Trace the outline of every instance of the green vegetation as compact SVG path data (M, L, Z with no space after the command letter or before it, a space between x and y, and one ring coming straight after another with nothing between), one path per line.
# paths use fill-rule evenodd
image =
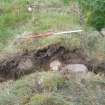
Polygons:
M99 31L102 36L104 36L102 32L101 34L102 27L103 29L105 26L105 1L95 0L89 1L91 0L75 0L78 2L79 6L82 10L80 11L82 11L85 18L85 22L86 26L89 26L94 28L98 31Z
M70 0L63 0L64 4L67 5L69 4Z
M1 41L0 42L6 43L6 40L7 42L9 38L14 36L16 33L14 34L15 31L13 31L17 29L15 28L18 28L20 25L25 24L30 17L30 15L27 11L25 7L26 3L26 0L21 0L17 1L19 0L13 2L12 0L6 0L8 1L1 0L0 3L1 1L0 5L1 9L0 7L0 37Z
M12 39L12 43L14 41L17 36L21 36L25 34L23 33L27 34L31 32L38 33L52 31L59 31L77 29L79 25L79 17L73 15L71 11L70 13L69 7L69 0L61 0L63 1L57 0L49 0L49 2L46 1L48 0L35 0L37 1L31 0L14 0L16 1L9 0L7 1L1 0L0 7L1 5L0 26L0 51L4 50L7 52L12 49L14 49L10 45ZM99 1L99 4L94 0L90 2L90 0L87 0L79 2L80 5L84 11L85 16L86 24L93 26L93 24L95 28L99 27L102 28L104 23L102 20L101 20L97 18L101 16L104 20L104 16L100 14L101 9L104 4L103 1ZM87 28L88 32L88 35L85 33L83 41L84 48L87 47L90 49L90 47L94 49L94 44L97 48L100 48L97 50L103 50L104 53L104 39L100 39L98 36L98 33L93 33L93 30L91 30ZM35 42L31 44L27 43L17 47L17 48L21 49L25 47L25 48L29 48L30 45L32 49L34 44L35 47L40 46L46 43L46 44L50 44L51 41L52 43L52 39L57 41L57 39L59 43L59 37L55 38L49 38L42 43L42 40L37 43ZM43 4L45 5L45 9L42 9L38 11L34 7L32 12L28 12L27 8L33 4L39 4L39 9L40 8L42 8L40 5ZM90 37L90 33L92 35L91 37L97 37L98 40L94 41L96 42L91 41L94 43L92 46L89 44L90 40L95 39ZM82 43L80 42L79 42L80 38L78 39L76 38L78 41L73 42L72 45L80 45L77 43ZM53 6L56 10L50 10L50 7L46 7L49 5ZM66 45L69 46L67 39L69 40L71 37L69 39L67 38L62 38L67 40L62 40L68 43L66 43ZM68 5L66 6L65 7L63 3L67 3ZM98 13L98 16L94 16L92 15L97 15ZM91 39L88 40L87 36L88 37ZM100 45L102 46L98 47L96 46ZM93 6L90 8L91 4ZM102 11L104 14L104 9ZM71 5L72 5L72 1L70 4ZM60 8L60 11L57 9ZM20 42L17 43L20 44ZM101 7L100 5L101 2ZM70 43L71 44L71 40Z
M49 0L49 2L48 2L45 0L40 0L38 3L38 0L34 1L35 0L16 0L14 1L10 0L6 0L8 1L1 0L0 3L0 8L1 6L0 13L0 47L1 49L8 45L10 41L11 43L11 40L14 40L16 36L21 36L25 31L26 35L28 32L32 32L37 33L51 31L58 31L73 27L75 25L76 25L78 20L71 15L72 14L67 14L68 8L69 7L64 8L63 6L63 2L59 3L61 2L59 0L53 1L54 0ZM28 7L31 5L38 4L40 9L41 8L40 4L43 3L47 9L48 10L49 10L48 12L43 10L41 10L38 12L33 6L33 11L31 12L28 11ZM61 5L61 11L66 11L62 13L63 12L54 11L50 12L48 5L55 5L55 2L58 7ZM55 9L57 8L55 7L54 7Z
M38 94L32 97L30 103L29 101L29 105L67 105L64 101L63 97L56 96L45 94Z
M0 0L0 52L7 53L11 50L15 53L15 49L23 50L26 49L31 50L35 49L44 45L48 45L54 43L59 43L68 49L80 48L84 48L87 54L93 58L97 58L100 60L105 60L105 39L99 36L99 34L89 26L94 28L99 31L105 26L105 4L104 0L78 0L79 5L81 8L85 16L85 25L88 27L82 28L84 33L78 34L70 34L67 36L63 36L61 37L55 36L29 42L25 40L25 43L21 43L19 39L16 45L12 43L17 39L18 36L22 36L29 33L40 33L52 31L56 32L70 30L78 29L80 27L78 14L75 16L70 8L72 5L71 0ZM50 72L46 72L34 73L21 78L20 80L12 81L8 81L4 83L0 83L0 105L105 105L105 78L91 73L86 75L84 79L79 78L80 82L76 80L71 77L67 80L62 75L57 72L53 72L49 71ZM36 4L40 6L36 8L34 6L32 13L27 10L29 6L35 5ZM75 4L74 0L73 1L74 10L76 9L74 5ZM41 81L40 86L38 83Z
M39 105L53 105L51 104L58 105L95 105L104 105L105 103L105 98L104 100L105 94L105 82L104 78L100 77L101 76L96 76L91 73L87 74L84 79L80 78L80 81L74 81L76 80L70 77L69 80L64 79L64 77L58 73L56 72L42 72L40 73L35 73L31 75L21 78L21 79L11 83L11 84L7 82L7 84L4 84L4 87L2 91L0 88L0 105ZM43 75L43 79L45 84L51 86L53 89L50 92L48 88L47 90L45 85L44 88L40 88L43 90L41 91L38 89L41 87L36 88L36 82L40 81L39 80L38 78L42 77ZM56 84L61 84L59 88L56 89L55 90ZM52 87L52 84L55 85L55 86ZM8 84L8 88L5 85L6 85ZM46 78L51 78L47 80ZM47 82L45 83L45 81L49 81L49 82ZM45 77L48 76L49 74L49 77ZM49 83L51 81L50 85ZM55 79L54 77L55 74ZM63 83L62 81L63 79ZM2 84L1 85L2 87ZM9 85L10 84L10 87Z
M56 73L52 73L48 72L49 73L42 73L42 74L39 80L43 79L41 80L43 80L42 86L43 84L44 89L48 91L49 90L50 91L55 90L55 92L58 88L63 87L63 86L65 82L64 83L64 79L60 74Z

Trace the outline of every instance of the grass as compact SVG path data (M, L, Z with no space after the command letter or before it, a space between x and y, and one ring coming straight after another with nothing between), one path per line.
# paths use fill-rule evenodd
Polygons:
M16 29L20 24L24 24L27 20L28 18L29 20L30 15L27 11L26 9L25 11L25 7L26 3L25 0L15 1L14 2L10 0L6 1L1 0L0 7L1 5L1 9L0 22L0 37L2 42L4 42L8 40L8 38L13 37L14 33L13 35L12 30Z
M34 1L35 0L14 0L16 1L8 0L7 1L1 0L0 6L1 6L0 24L0 51L7 52L9 52L10 47L7 46L10 46L11 42L13 42L17 36L21 36L25 32L26 34L30 32L38 33L52 31L58 31L69 30L73 29L73 27L77 26L78 22L78 19L71 14L68 14L69 8L69 6L64 6L63 1L59 0L48 0L50 1L44 0L39 0L39 3L38 0ZM44 4L45 8L45 9L40 10L38 13L34 7L34 11L30 13L27 9L31 4L40 4L38 5ZM49 5L57 9L57 7L59 7L61 11L61 12L53 10L52 12L50 9L50 7L46 7ZM49 43L49 42L50 41L46 42ZM40 6L39 8L41 8ZM14 49L13 47L12 49ZM39 44L40 46L40 43Z
M30 105L50 105L48 104L53 105L67 105L63 99L62 97L59 97L47 94L38 94L34 96L33 96L30 101L29 104Z
M88 28L83 34L82 41L82 45L83 47L87 53L92 59L96 59L100 61L103 61L105 57L105 43L104 45L105 39L101 37L99 33L96 31L91 30L93 29Z
M19 0L21 1L16 0L15 1L11 3L11 1L6 2L2 1L1 5L4 10L2 11L4 11L0 17L1 22L0 25L0 50L2 53L13 52L18 49L34 49L32 48L38 47L44 44L51 44L51 42L59 42L59 38L48 38L43 41L43 40L36 41L31 43L27 43L27 42L22 44L18 42L18 45L20 46L15 46L14 48L13 41L16 40L17 36L22 36L25 31L26 34L30 32L37 33L39 33L52 31L56 32L59 31L72 30L74 26L75 27L78 22L78 19L73 16L72 14L68 14L67 12L69 8L69 6L65 6L63 5L63 1L55 0L56 1L51 0L48 2L45 0L40 0L39 5L42 3L43 4L44 4L46 8L48 4L49 5L54 6L55 9L57 5L59 7L60 5L61 11L66 11L64 12L52 11L52 13L48 7L48 9L47 13L45 10L41 10L38 12L32 11L34 12L30 13L27 11L27 7L31 4L33 3L35 4L39 2L31 0L28 2L25 0ZM17 13L19 12L19 14ZM35 47L33 47L34 45ZM19 8L19 11L18 10Z
M67 5L68 0L63 5L63 0L29 0L0 0L0 52L5 53L12 52L10 51L15 52L15 49L26 49L31 50L29 49L34 49L41 46L59 42L62 45L68 49L83 47L86 51L92 57L97 58L102 61L105 57L105 39L100 37L98 33L90 29L87 29L86 32L83 32L83 37L79 34L74 34L66 36L55 37L48 37L48 38L30 42L26 41L25 43L21 44L19 41L17 45L12 45L14 40L19 36L21 36L25 33L33 32L36 33L52 31L57 32L55 31L60 31L71 30L80 26L78 17L75 17L72 13L68 13L69 9L69 5ZM105 78L95 75L91 73L86 75L84 79L79 78L79 82L71 77L67 80L60 74L57 72L41 72L39 73L34 73L28 76L26 76L16 81L8 81L4 83L0 84L0 105L105 105ZM31 4L37 4L35 3L43 4L47 7L47 5L49 5L55 8L60 6L61 12L57 10L52 11L48 8L42 10L38 12L34 11L30 13L27 11L27 7ZM37 83L41 82L38 80L42 80L40 85Z
M1 10L0 21L0 52L4 52L2 53L9 52L13 52L18 49L21 49L28 48L32 49L38 46L40 46L44 44L52 44L49 42L53 42L55 39L55 42L59 42L61 40L62 43L68 48L72 47L73 48L76 44L76 47L80 47L79 46L82 41L82 45L90 55L95 56L93 57L100 56L98 57L99 59L101 55L101 58L105 56L105 49L104 42L105 42L104 38L101 38L97 32L92 32L94 31L88 28L87 27L86 33L82 33L84 34L81 42L80 37L67 37L61 38L61 39L57 37L53 38L48 38L43 41L44 40L40 40L33 43L26 43L17 47L16 45L15 48L12 42L15 40L16 40L17 36L22 36L25 32L26 34L30 32L39 33L52 31L57 32L61 31L77 29L77 27L80 27L79 22L79 18L78 16L74 16L72 12L70 12L69 7L69 5L67 5L63 4L63 0L48 0L50 1L44 0L35 0L37 1L31 0L14 0L16 1L8 0L7 1L1 0L0 6L1 6L0 12ZM30 13L27 10L28 6L32 4L37 4L42 5L42 3L45 7L45 9L43 9L38 12L37 12L34 7L34 11ZM52 7L56 8L56 10L51 11L49 7L46 6L50 5ZM57 8L58 7L59 7L61 11L60 13ZM69 41L70 38L73 41ZM65 1L68 2L68 1L69 0ZM69 14L68 12L69 10ZM97 55L96 53L97 51Z
M50 104L59 105L104 105L105 103L105 98L104 100L105 94L105 84L104 80L105 78L103 78L97 75L97 76L91 73L87 74L83 80L81 77L80 81L76 81L75 79L70 77L69 80L65 80L63 76L57 72L42 72L40 73L35 73L28 76L26 76L15 82L11 82L13 83L7 88L7 87L2 90L0 90L0 105L39 105L52 105ZM37 83L35 82L38 82L40 77L43 77L43 81L42 83L44 84L42 89L40 92L39 88L41 87L36 88ZM45 87L48 86L52 88L49 92L49 90L50 89ZM58 87L55 89L56 85Z

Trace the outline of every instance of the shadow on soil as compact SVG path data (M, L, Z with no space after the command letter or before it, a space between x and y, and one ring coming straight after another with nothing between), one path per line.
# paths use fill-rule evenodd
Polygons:
M37 50L33 51L35 50L29 52L19 53L14 54L10 55L7 56L9 57L4 57L4 59L0 60L0 82L1 82L5 81L9 79L13 79L15 80L21 77L21 76L29 74L37 71L41 71L46 70L46 71L50 70L49 64L54 60L58 60L62 62L62 64L83 64L87 66L88 70L95 72L93 73L105 72L105 64L104 62L98 63L94 62L94 60L90 59L85 53L83 50L84 49L75 49L71 50L71 51L66 49L58 44L54 44L47 46L36 51Z

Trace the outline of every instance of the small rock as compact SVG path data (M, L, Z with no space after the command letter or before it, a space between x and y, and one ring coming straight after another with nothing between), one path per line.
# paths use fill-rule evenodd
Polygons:
M33 66L33 64L31 60L29 59L22 59L19 63L18 67L17 68L21 70L28 70L32 68Z
M50 69L54 71L59 71L60 65L61 67L61 62L59 60L55 60L51 62L50 65Z

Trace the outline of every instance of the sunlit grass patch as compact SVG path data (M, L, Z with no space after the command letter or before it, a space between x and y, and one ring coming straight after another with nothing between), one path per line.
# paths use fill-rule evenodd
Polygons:
M30 101L29 104L30 105L68 105L63 98L64 97L59 97L48 94L38 94L34 96L33 96Z
M37 84L35 85L39 84L38 87L39 85L39 89L37 90L44 91L50 91L48 92L52 91L56 91L60 89L64 86L65 86L65 81L64 77L60 74L56 72L46 72L48 73L44 72L42 73L40 73L37 82L36 80ZM40 90L41 89L43 90Z
M3 90L0 90L0 105L18 105L16 104L23 105L45 105L49 104L60 105L98 105L104 105L105 101L104 99L105 93L105 85L104 80L105 78L101 78L101 77L91 73L87 74L86 78L82 79L80 80L82 81L76 81L76 80L72 78L68 78L70 79L65 81L65 80L62 76L62 75L56 72L42 72L38 73L35 73L24 77L19 80L12 82L13 83L9 85L11 86L5 87L5 85ZM38 91L37 88L41 88L39 87L36 88L36 84L37 85L35 81L40 82L41 79L42 83L41 81L42 85L43 86L42 91ZM50 92L49 89L52 89Z
M24 100L25 97L30 97L33 93L34 88L34 84L35 84L33 80L33 78L31 75L28 77L24 77L24 79L22 79L12 82L12 85L11 83L9 87L9 81L7 81L8 86L7 88L6 84L4 84L3 83L2 88L3 86L4 85L4 89L0 89L0 105L17 105L17 104L21 105L21 104Z
M27 9L30 5L35 3L36 5L38 2L39 1L35 1L35 2L32 0L28 1L24 0L17 1L19 0L11 1L12 0L7 1L4 1L2 0L0 6L1 4L2 11L0 17L0 46L1 50L6 50L2 48L5 48L9 43L10 45L11 40L15 40L15 37L20 36L26 31L28 32L39 33L51 31L57 32L58 31L70 30L70 29L78 24L78 18L75 18L72 14L68 14L63 11L63 8L66 11L68 11L68 7L66 7L63 5L63 1L58 0L54 1L50 0L48 3L46 0L42 1L42 0L38 3L40 4L38 5L43 4L46 6L49 5L54 5L56 9L55 3L58 7L60 4L60 7L62 11L62 13L57 11L53 11L53 14L48 8L49 12L39 11L38 13L34 11L31 13L28 12ZM9 48L6 48L7 50L7 52ZM27 45L30 46L30 44ZM40 43L39 41L38 43ZM35 46L35 43L34 44Z

